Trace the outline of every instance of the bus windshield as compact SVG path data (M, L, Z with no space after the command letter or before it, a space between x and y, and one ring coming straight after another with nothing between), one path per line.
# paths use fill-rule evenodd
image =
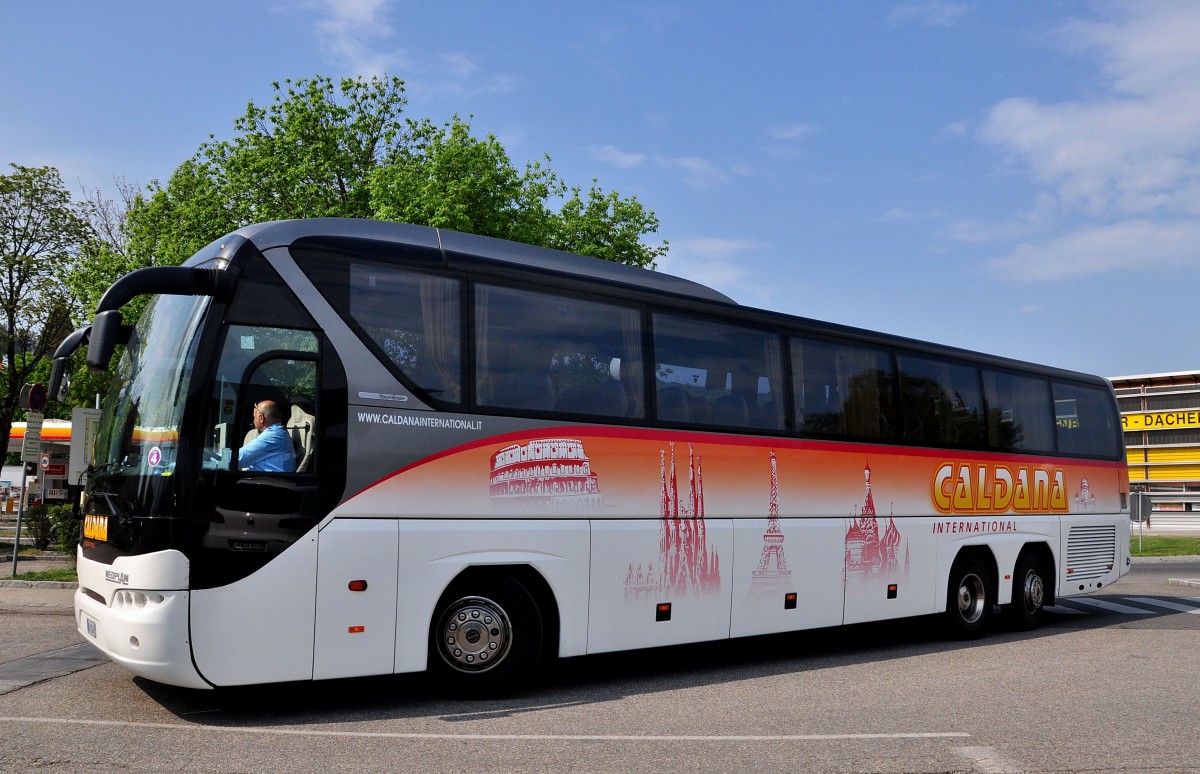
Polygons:
M94 451L93 467L107 475L154 476L169 475L173 472L181 422L192 369L198 330L212 297L163 295L153 298L134 330L124 353L116 367L105 403Z

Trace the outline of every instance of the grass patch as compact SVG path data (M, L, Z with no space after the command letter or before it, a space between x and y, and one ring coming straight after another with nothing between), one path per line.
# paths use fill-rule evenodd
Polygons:
M31 556L42 553L32 545L22 544L18 556ZM13 544L12 542L0 542L0 554L11 556Z
M64 567L54 568L42 571L23 573L18 574L14 579L26 581L49 581L75 583L78 582L76 570L73 566L71 567Z
M1131 538L1131 556L1185 556L1200 555L1200 537L1145 536L1141 538L1141 550L1139 550L1139 538L1135 533Z

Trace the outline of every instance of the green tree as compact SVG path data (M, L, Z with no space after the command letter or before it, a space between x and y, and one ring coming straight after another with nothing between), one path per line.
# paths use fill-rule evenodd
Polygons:
M4 371L0 384L0 438L8 438L19 400L20 389L39 368L44 369L44 361L73 328L72 317L77 310L76 299L65 289L65 279L89 234L88 225L63 185L58 171L48 167L31 168L10 163L11 173L0 177L0 319L3 326Z
M319 76L274 84L275 94L269 106L250 105L234 123L235 135L229 140L210 139L175 171L165 187L156 182L130 205L126 256L130 266L179 263L217 236L253 222L304 217L361 217L430 225L576 251L610 260L650 267L667 249L666 244L646 245L640 239L657 231L658 218L635 199L601 191L594 180L587 194L562 182L548 166L549 157L518 170L494 136L474 137L469 124L457 117L442 125L403 117L406 101L403 82L397 78L333 79Z

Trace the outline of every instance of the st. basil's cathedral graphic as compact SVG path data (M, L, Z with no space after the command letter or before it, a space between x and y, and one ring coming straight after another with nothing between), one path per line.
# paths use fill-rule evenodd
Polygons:
M871 470L868 464L864 470L865 490L863 505L858 515L852 515L845 539L845 571L848 578L852 576L863 577L878 575L897 577L903 570L903 577L909 577L909 555L907 542L905 546L903 564L901 569L898 552L902 537L891 513L881 538L872 489Z
M669 446L670 462L668 470L666 450L660 450L660 534L658 563L646 566L629 564L624 584L626 600L649 596L680 596L718 592L721 585L719 555L707 545L704 503L702 461L689 443L688 462L688 494L683 500L679 497L676 467L675 447L673 442Z

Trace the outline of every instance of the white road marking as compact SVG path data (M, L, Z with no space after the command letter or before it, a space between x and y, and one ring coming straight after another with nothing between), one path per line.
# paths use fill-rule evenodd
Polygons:
M964 747L954 748L954 752L973 761L977 770L986 774L1019 774L1024 770L1002 757L996 750L990 747L978 746Z
M970 733L957 732L764 735L667 735L555 734L488 734L334 731L307 729L215 726L175 723L153 723L106 720L39 717L0 717L0 723L21 723L193 731L222 733L419 740L526 741L629 741L638 742L747 741L839 741L905 739L970 738Z
M1046 606L1044 609L1049 612L1056 614L1077 615L1085 615L1084 611L1078 610L1062 605L1056 605L1052 606Z
M1149 605L1156 606L1187 613L1200 615L1200 607L1196 607L1162 599L1135 597L1131 597L1127 600Z
M1155 612L1120 604L1096 599L1081 597L1074 597L1069 599L1071 604L1081 604L1098 608L1112 612L1133 615L1156 615Z

